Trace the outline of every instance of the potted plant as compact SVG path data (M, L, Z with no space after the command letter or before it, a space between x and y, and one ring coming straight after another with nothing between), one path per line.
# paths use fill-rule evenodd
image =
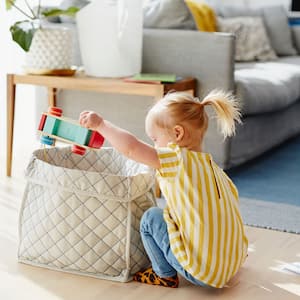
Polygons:
M43 9L41 5L41 1L39 0L38 4L36 8L30 6L27 0L22 1L25 5L26 10L18 4L16 0L6 0L6 9L9 10L14 8L20 12L26 19L17 22L10 27L10 31L12 35L12 39L25 51L29 51L32 40L34 35L37 30L43 27L42 21L48 18L55 17L63 15L70 16L74 16L79 10L79 8L72 6L66 9L53 8L49 9L45 8Z
M62 26L49 26L50 23L46 21L50 18L57 17L62 15L69 16L74 16L79 10L79 8L72 6L66 9L54 8L43 8L41 4L41 0L38 0L38 3L36 7L31 6L27 0L5 0L7 10L15 9L23 15L24 19L16 22L10 28L12 38L23 50L27 52L26 59L25 68L28 73L35 73L44 74L56 70L66 70L71 68L71 60L72 56L71 52L72 46L72 34L69 29Z

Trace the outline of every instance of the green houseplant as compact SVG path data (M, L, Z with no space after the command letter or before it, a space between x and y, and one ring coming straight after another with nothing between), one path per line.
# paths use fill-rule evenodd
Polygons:
M16 0L5 0L7 10L14 9L18 11L24 16L24 20L19 21L15 23L10 27L10 31L13 39L21 48L27 52L30 48L33 37L37 30L43 27L43 20L48 18L55 17L63 15L68 16L74 16L79 10L79 8L72 6L66 9L52 8L43 8L41 4L41 0L38 0L38 3L36 7L31 6L27 0L18 1Z

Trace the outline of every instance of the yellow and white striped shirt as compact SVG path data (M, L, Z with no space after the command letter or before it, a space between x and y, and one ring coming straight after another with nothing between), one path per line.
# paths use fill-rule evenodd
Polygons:
M244 232L244 228L239 209L238 193L236 187L225 173L214 163L210 154L191 151L170 143L167 148L158 148L157 150L160 161L161 167L157 172L157 176L161 190L167 203L164 213L164 218L167 224L170 241L171 250L183 268L198 280L210 286L221 288L235 275L244 261L247 255L248 242Z

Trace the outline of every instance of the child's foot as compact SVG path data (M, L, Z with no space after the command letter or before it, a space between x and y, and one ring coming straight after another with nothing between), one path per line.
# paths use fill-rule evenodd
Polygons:
M150 268L142 272L138 272L134 275L133 280L143 283L154 285L158 285L166 287L177 288L179 284L179 280L177 274L172 277L161 278L154 272L152 268Z

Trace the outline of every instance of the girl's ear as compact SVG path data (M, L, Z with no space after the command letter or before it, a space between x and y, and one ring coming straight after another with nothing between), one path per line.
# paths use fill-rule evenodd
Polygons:
M175 125L173 128L173 130L175 137L176 142L180 142L183 139L184 135L185 132L183 127L180 125Z

